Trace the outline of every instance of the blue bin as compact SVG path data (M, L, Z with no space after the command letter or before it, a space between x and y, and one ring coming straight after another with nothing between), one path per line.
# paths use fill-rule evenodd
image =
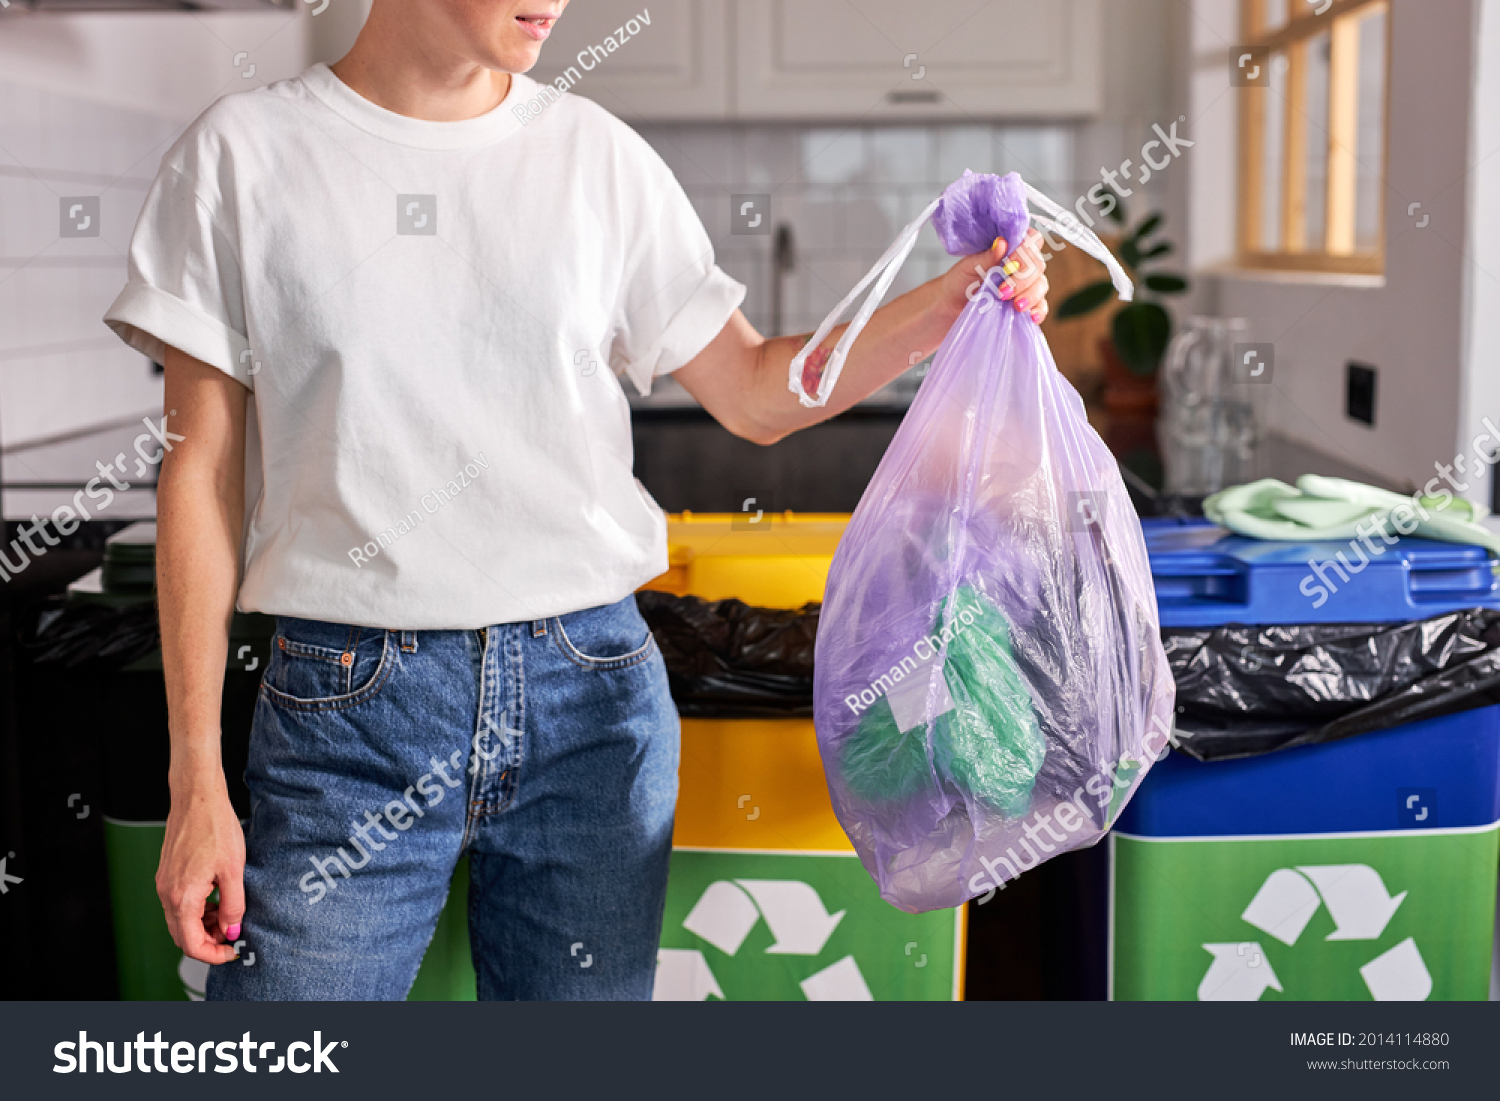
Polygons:
M1411 538L1401 539L1378 556L1352 552L1349 542L1276 543L1234 535L1205 520L1146 520L1143 524L1162 627L1217 627L1232 623L1261 625L1282 624L1406 622L1479 606L1500 608L1500 584L1485 548Z
M1155 765L1111 834L1110 991L1119 999L1194 998L1207 1000L1484 998L1488 994L1500 839L1500 709L1496 705L1324 744L1239 760L1203 763L1174 752ZM1483 548L1404 538L1376 556L1354 554L1347 543L1270 543L1234 536L1205 521L1146 521L1144 527L1163 628L1231 625L1406 622L1478 606L1500 608L1500 583Z

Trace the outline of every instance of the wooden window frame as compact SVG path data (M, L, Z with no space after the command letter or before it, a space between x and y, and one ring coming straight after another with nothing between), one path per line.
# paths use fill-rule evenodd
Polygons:
M1336 0L1320 15L1309 4L1289 0L1289 20L1274 31L1266 28L1267 0L1241 0L1241 26L1244 45L1271 56L1284 51L1288 62L1286 102L1273 102L1267 88L1241 88L1239 110L1239 264L1246 269L1383 275L1385 261L1385 183L1389 154L1390 62L1394 50L1389 0ZM1355 250L1356 220L1359 22L1378 8L1386 19L1385 73L1377 239L1374 250ZM1306 242L1306 163L1308 116L1297 105L1305 99L1308 43L1326 30L1330 41L1327 175L1323 241ZM1262 244L1265 198L1263 185L1266 110L1283 111L1279 249L1267 251Z

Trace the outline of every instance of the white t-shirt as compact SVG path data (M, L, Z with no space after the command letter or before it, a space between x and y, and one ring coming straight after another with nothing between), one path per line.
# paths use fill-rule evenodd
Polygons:
M722 330L746 291L717 267L703 226L669 169L636 133L587 100L564 94L524 126L512 108L538 94L537 82L515 75L506 101L482 117L453 123L410 119L374 106L319 64L298 78L219 100L170 149L145 203L129 252L129 282L104 319L131 346L160 362L168 344L224 371L253 391L247 446L247 505L241 609L394 629L459 629L548 617L619 600L667 568L664 517L632 473L632 439L622 374L645 394L653 378L686 364Z

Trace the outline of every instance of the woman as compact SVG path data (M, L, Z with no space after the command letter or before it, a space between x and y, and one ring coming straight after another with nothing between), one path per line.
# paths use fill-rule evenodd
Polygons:
M539 113L512 109L535 99L539 86L525 76L567 0L377 0L352 52L335 66L215 103L167 154L132 241L129 282L105 320L132 346L166 363L168 426L182 437L164 461L159 488L159 595L172 744L172 806L157 881L172 936L191 958L225 965L243 937L256 963L212 970L210 998L402 999L410 988L461 854L471 859L470 927L481 998L649 998L662 911L676 787L677 727L664 670L631 594L667 566L662 514L634 479L624 378L642 390L669 371L730 432L765 445L851 406L937 347L963 306L976 269L1004 254L1003 242L881 309L855 346L833 401L809 411L786 391L787 366L806 338L762 339L737 309L745 290L716 268L708 238L671 172L635 133L586 100L563 94ZM236 603L279 618L250 743L248 835L231 808L220 759L218 713L230 618ZM1035 261L1010 283L1015 307L1044 319L1046 279ZM811 357L814 371L842 330Z

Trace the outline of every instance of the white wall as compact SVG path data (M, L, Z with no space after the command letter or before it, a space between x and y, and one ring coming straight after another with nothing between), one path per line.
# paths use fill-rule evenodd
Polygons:
M1237 210L1234 170L1236 161L1237 105L1225 59L1229 46L1238 40L1240 0L1194 0L1191 6L1178 7L1179 36L1186 46L1178 61L1186 88L1193 134L1198 143L1184 168L1190 180L1190 202L1187 253L1194 271L1209 270L1234 260ZM1218 295L1216 285L1208 298Z
M1456 450L1471 450L1473 441L1484 432L1483 418L1500 425L1500 0L1482 0L1478 32L1475 37L1475 104L1468 178L1469 229L1467 247L1470 262L1464 266L1470 293L1467 311L1462 430ZM1489 484L1473 484L1469 497L1489 503ZM1500 446L1500 441L1490 441L1490 446Z
M1273 341L1277 349L1270 415L1270 430L1393 485L1423 484L1432 476L1435 461L1452 462L1464 413L1467 298L1473 272L1464 252L1473 230L1469 222L1471 121L1474 95L1474 17L1478 0L1392 0L1389 141L1385 216L1387 262L1384 280L1352 277L1275 277L1229 272L1216 276L1211 305L1217 312L1251 319L1253 340ZM1192 164L1192 253L1195 263L1208 267L1227 260L1233 253L1236 107L1227 81L1227 49L1238 38L1234 0L1193 0L1195 66L1191 94L1199 131L1215 137L1197 149ZM1353 359L1379 368L1376 425L1371 429L1345 417L1345 364ZM1414 200L1431 219L1423 230L1405 212Z
M297 74L306 66L310 17L299 11L200 12L36 13L14 7L0 15L0 80L107 106L188 121L224 94ZM249 79L242 75L253 65L256 71Z
M1138 176L1142 145L1153 137L1153 124L1169 129L1175 121L1180 136L1195 139L1190 122L1177 122L1183 114L1172 61L1174 46L1171 5L1164 0L1109 0L1104 5L1104 59L1102 109L1097 117L1079 124L1075 141L1077 194L1054 196L1070 206L1094 184L1102 182L1101 168L1116 170L1125 159L1133 160ZM1121 181L1137 193L1124 202L1132 221L1149 211L1160 210L1166 214L1165 233L1180 242L1186 230L1186 166L1181 159L1142 187Z
M14 7L0 14L0 441L6 448L155 409L161 402L161 384L142 357L126 348L99 321L125 280L124 254L142 201L163 154L187 123L221 95L297 74L307 64L310 18L305 12L36 14ZM98 195L101 203L100 237L60 239L58 202L64 197ZM28 473L9 463L6 478L23 478Z
M369 13L372 0L335 0L320 15L309 21L309 62L334 63L347 53Z

